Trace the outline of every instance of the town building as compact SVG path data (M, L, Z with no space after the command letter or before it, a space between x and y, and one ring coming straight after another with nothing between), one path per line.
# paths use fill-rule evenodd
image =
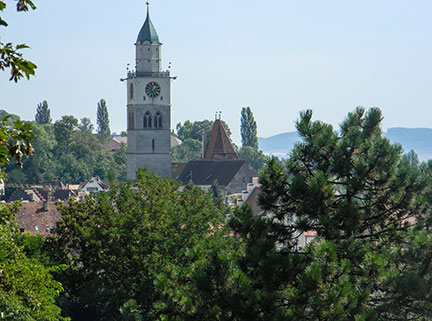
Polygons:
M149 11L149 6L147 2L147 17L139 33L135 44L136 50L136 62L134 71L129 71L127 75L127 135L128 139L127 148L127 179L136 179L136 168L145 168L149 171L164 177L171 177L171 131L170 127L171 119L171 80L170 71L162 71L161 44L157 32L151 21Z
M204 133L203 138L203 144L202 159L198 160L190 161L185 164L175 164L173 177L181 182L184 187L191 183L206 190L212 190L214 196L225 200L232 194L237 194L247 189L248 184L252 182L254 177L258 176L257 170L246 160L240 160L220 119L216 119L208 136Z

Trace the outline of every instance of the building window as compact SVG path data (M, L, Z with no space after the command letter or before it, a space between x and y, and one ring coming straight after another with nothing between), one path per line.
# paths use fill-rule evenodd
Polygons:
M161 95L160 100L163 100L163 96L162 97Z
M150 112L148 111L147 111L144 116L143 127L146 128L151 128L152 126L152 117Z
M128 125L129 129L134 129L134 114L133 112L129 112L129 118L128 120L129 126Z
M155 139L152 139L152 150L154 153L155 149Z
M146 100L146 98L147 97L143 96L143 100Z
M148 48L148 51L150 51L150 48Z
M162 128L162 116L160 112L158 111L155 116L154 119L154 128Z
M132 83L130 85L130 89L129 87L130 91L130 99L133 99L134 95L134 87Z

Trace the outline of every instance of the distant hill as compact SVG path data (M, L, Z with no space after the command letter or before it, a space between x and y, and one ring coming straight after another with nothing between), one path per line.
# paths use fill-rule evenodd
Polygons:
M389 138L391 142L401 144L405 152L408 152L412 149L418 154L420 159L423 160L432 159L432 129L428 128L404 128L399 127L395 128L389 128L388 131L383 133L385 137ZM259 138L259 144L260 148L264 153L281 157L286 157L291 151L295 142L300 140L297 132L288 132L265 138Z

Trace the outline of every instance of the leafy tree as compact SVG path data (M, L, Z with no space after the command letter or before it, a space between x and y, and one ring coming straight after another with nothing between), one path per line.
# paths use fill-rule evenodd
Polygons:
M8 116L8 119L6 119L10 122L17 120L18 120L21 118L17 115L8 113L8 112L2 109L1 111L0 109L0 118L2 118L6 116Z
M242 145L244 147L248 146L258 150L257 125L250 107L243 107L241 113L241 125L240 129L241 133Z
M90 119L86 117L80 119L80 124L78 127L80 131L85 132L92 133L94 129L94 125L92 124Z
M198 160L201 158L202 150L202 144L200 141L193 139L188 138L184 140L182 144L173 148L172 149L172 158L173 162L187 162L191 160Z
M78 126L78 121L75 117L71 115L62 116L61 120L57 120L54 124L54 131L56 139L58 143L57 154L59 155L63 153L69 153L70 147L72 140L73 133L77 130Z
M35 122L39 124L46 124L51 123L52 120L50 116L50 109L49 109L47 101L46 100L41 103L39 103L37 107L37 111L35 117Z
M193 139L198 141L202 141L202 135L210 132L214 122L209 120L197 121L192 122L188 120L183 123L185 124L178 123L176 127L177 136L182 140ZM229 136L231 136L231 131L227 123L222 120L223 125Z
M37 255L26 256L22 249L18 244L21 237L14 217L18 210L18 204L7 205L3 204L0 208L0 237L1 241L0 252L0 269L1 273L0 284L0 310L2 319L19 321L24 320L39 320L44 321L64 320L60 316L60 308L55 305L55 299L59 294L62 289L61 284L53 279L51 273L55 271L59 271L58 267L46 268L36 257Z
M24 183L39 184L44 181L49 180L59 179L65 183L78 183L89 179L94 176L100 176L103 180L107 179L111 174L119 180L125 180L126 166L126 149L123 148L113 153L105 151L102 143L89 129L89 124L85 125L87 129L80 127L76 118L72 116L64 116L53 124L43 124L31 123L31 127L33 132L36 137L33 141L33 145L35 149L34 156L23 160L24 168L19 171L11 164L6 164L5 169L10 183Z
M58 275L65 288L66 294L60 302L66 314L76 320L156 320L163 314L168 315L172 309L170 305L166 305L164 297L169 291L171 282L179 282L188 278L186 271L192 272L197 261L204 255L207 244L216 238L223 242L225 233L221 225L223 214L215 205L210 195L195 186L179 192L177 183L140 171L136 182L113 186L109 192L97 194L96 199L88 198L82 202L72 201L59 207L62 214L62 219L55 232L55 237L50 240L52 252L58 262L66 265L66 270ZM178 275L173 271L182 271Z
M4 70L9 67L11 71L10 74L11 76L9 80L13 80L16 82L25 76L28 80L29 77L35 73L36 65L30 61L23 58L22 53L19 51L29 47L24 44L19 44L14 46L12 43L4 43L0 41L0 70ZM34 10L36 7L31 0L17 0L17 11L27 11L29 7ZM6 7L6 1L0 0L0 12L4 11ZM0 26L4 27L8 26L8 23L0 17Z
M253 147L249 146L244 146L238 151L238 155L239 159L244 159L249 161L255 169L259 170L264 166L267 159L267 158L262 151L258 150Z
M27 158L23 161L24 167L19 173L25 177L24 181L17 181L17 177L11 176L14 173L12 165L6 166L9 181L13 183L40 183L46 180L53 180L57 169L56 160L54 156L54 151L56 150L57 144L54 132L54 128L53 124L47 124L43 125L35 123L31 123L32 131L35 137L32 142L35 150L32 157Z
M24 156L28 156L32 154L34 150L30 141L35 137L32 133L30 124L21 122L19 119L11 122L9 120L9 115L0 119L0 167L10 162L11 158L15 158L15 163L21 167L22 167L22 161ZM4 169L1 167L0 178L4 178Z
M183 141L183 144L172 149L172 153L173 161L178 162L187 162L191 160L195 160L200 159L202 151L202 134L209 134L213 126L213 122L209 120L191 122L188 120L183 123L185 124L178 123L176 127L177 137ZM222 122L227 133L230 137L231 133L228 124L223 121Z
M410 150L408 153L403 156L404 159L410 163L410 165L416 168L417 168L420 166L420 162L417 154L414 150Z
M98 102L97 113L97 123L98 127L97 131L100 136L105 139L109 137L111 133L109 125L109 119L108 110L106 104L106 100L102 99Z

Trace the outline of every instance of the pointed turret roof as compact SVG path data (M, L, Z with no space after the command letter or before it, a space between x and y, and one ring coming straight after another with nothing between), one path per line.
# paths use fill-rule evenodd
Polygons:
M159 39L156 30L151 21L149 11L149 4L147 1L147 16L144 24L140 31L138 36L137 39L137 43L141 42L148 41L151 43L155 43L153 42L159 43Z
M220 119L216 119L211 130L210 135L208 142L205 147L204 159L208 160L212 159L213 160L231 160L238 159L237 154L223 125L222 121Z

